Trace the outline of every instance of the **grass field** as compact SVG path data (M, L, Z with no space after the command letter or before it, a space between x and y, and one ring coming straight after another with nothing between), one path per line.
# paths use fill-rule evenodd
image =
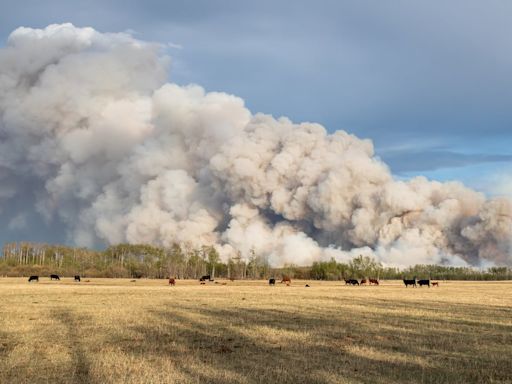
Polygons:
M378 287L349 287L337 282L310 282L311 288L304 288L305 282L294 281L290 287L278 284L270 288L264 281L201 285L196 281L178 281L176 287L170 287L162 280L92 279L88 282L74 283L70 277L57 282L44 278L38 283L28 283L26 279L0 278L0 383L313 383L512 383L512 282L441 282L439 288L406 288L399 282L384 282Z

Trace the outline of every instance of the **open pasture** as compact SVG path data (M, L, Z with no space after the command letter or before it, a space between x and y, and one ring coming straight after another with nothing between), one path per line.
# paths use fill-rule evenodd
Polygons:
M43 276L38 283L28 283L26 279L0 278L0 383L308 383L512 383L512 282L441 282L437 288L405 288L401 281L383 282L378 286L345 286L344 282L293 281L289 288L282 283L270 288L266 281L222 281L226 285L177 280L176 287L169 287L166 280L84 279L78 284L68 277L56 282Z

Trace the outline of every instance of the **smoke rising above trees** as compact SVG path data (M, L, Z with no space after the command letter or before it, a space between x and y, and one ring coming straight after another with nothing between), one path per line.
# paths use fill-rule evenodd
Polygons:
M20 28L11 33L5 48L0 49L0 219L30 227L33 215L43 216L47 226L64 226L69 241L80 246L124 243L146 243L170 248L175 242L193 247L214 246L224 261L240 253L247 260L254 254L275 266L286 264L308 265L323 260L347 261L358 255L371 256L386 265L407 266L417 264L483 265L512 264L512 204L506 199L489 199L457 182L441 183L418 177L405 182L394 179L387 166L374 155L372 141L360 139L344 131L328 133L324 127L313 123L294 124L290 119L251 113L238 97L219 92L207 92L198 85L181 86L167 82L170 59L163 54L159 45L140 41L125 33L102 33L64 23L40 29ZM26 212L11 212L11 206L22 206Z

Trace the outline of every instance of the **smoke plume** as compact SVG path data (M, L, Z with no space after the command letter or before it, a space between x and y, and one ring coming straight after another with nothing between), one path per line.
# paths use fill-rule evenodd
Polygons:
M509 200L491 199L456 182L440 183L420 177L405 181L395 180L386 165L374 156L372 141L360 139L344 131L329 133L320 125L312 123L295 124L288 119L250 113L240 98L220 92L206 92L198 85L180 86L167 82L169 60L158 45L140 41L125 33L108 34L63 23L42 29L19 28L10 35L6 46L0 50L0 218L13 230L32 225L31 217L42 217L46 227L64 228L69 242L87 246L125 242L168 246L175 242L194 246L214 244L224 258L239 252L246 258L252 251L278 266L288 262L303 265L333 257L341 261L360 254L372 256L386 264L403 266L420 263L441 263L457 265L512 264L512 208Z

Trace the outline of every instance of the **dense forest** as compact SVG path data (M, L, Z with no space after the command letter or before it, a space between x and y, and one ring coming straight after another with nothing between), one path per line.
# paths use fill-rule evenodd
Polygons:
M59 274L66 276L80 275L86 277L166 278L171 276L180 279L196 279L205 274L211 274L214 278L253 279L287 276L292 278L322 280L342 280L346 278L360 278L397 279L417 277L441 280L512 280L512 268L504 267L492 267L482 270L466 267L458 267L435 265L417 265L403 269L391 267L385 267L370 257L361 255L346 263L340 263L333 260L325 262L316 262L311 266L303 266L287 265L280 268L272 268L264 258L252 252L248 260L239 256L223 262L213 246L204 246L199 249L177 244L169 248L158 247L145 244L120 244L101 250L25 242L4 244L0 261L0 276L18 276Z

